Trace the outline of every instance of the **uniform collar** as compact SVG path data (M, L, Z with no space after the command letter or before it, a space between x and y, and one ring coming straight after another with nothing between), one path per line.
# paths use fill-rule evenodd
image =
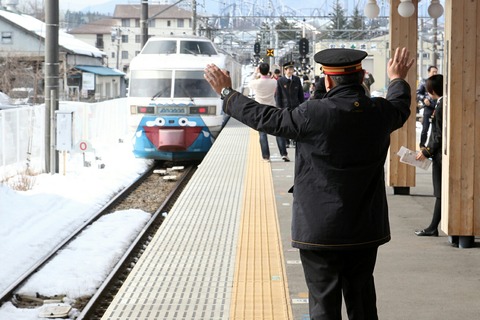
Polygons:
M334 96L346 96L362 94L366 96L364 87L360 84L351 84L347 85L340 85L336 86L329 91L328 91L324 97L325 98L331 97Z

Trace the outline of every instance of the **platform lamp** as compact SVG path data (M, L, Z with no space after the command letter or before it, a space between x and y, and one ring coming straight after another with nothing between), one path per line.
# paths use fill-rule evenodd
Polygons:
M415 10L415 7L411 0L400 0L401 2L398 7L398 12L400 15L401 16L406 18L410 17L414 14Z
M438 18L443 15L444 9L442 5L441 5L439 0L431 0L431 2L428 8L428 13L431 17L435 19Z
M379 14L379 12L380 10L378 5L377 4L376 0L368 0L367 4L365 5L364 12L366 17L370 19L376 18Z

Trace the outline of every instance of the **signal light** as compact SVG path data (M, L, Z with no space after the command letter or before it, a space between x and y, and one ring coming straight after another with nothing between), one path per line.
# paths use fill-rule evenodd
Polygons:
M304 55L308 54L309 50L309 43L308 39L304 38L301 38L299 41L299 50L300 54Z
M255 42L254 47L254 52L255 54L259 54L260 52L260 44L259 42Z

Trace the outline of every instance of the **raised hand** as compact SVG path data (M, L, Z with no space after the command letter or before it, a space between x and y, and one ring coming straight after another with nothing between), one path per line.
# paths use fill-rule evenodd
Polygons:
M394 55L394 57L389 60L387 66L387 70L388 76L390 80L397 78L405 79L407 75L409 70L415 61L413 58L409 61L410 52L405 48L396 48Z
M204 70L204 77L211 86L213 90L219 94L223 88L232 86L232 82L230 77L226 71L220 69L214 64L209 64Z

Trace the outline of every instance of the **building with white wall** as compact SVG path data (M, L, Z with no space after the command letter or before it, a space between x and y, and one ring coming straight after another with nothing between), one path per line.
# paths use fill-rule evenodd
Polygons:
M141 51L141 27L140 20L142 8L139 0L138 4L128 4L116 5L112 19L104 19L70 30L69 33L81 40L104 51L107 54L106 63L108 67L118 69L124 72L128 72L129 62ZM168 5L153 4L148 6L148 31L149 37L155 36L172 35L193 34L192 24L193 19L192 12L176 6Z
M0 58L3 62L3 74L10 73L7 80L2 83L2 90L7 91L17 86L33 88L38 95L43 94L43 83L45 55L45 41L46 27L45 23L31 16L0 8ZM115 98L121 96L125 89L123 82L124 73L112 70L103 65L106 58L106 53L91 45L74 37L74 36L59 30L59 93L59 99L67 99L80 100L85 97L94 100ZM98 92L94 89L85 91L82 87L82 71L76 66L86 66L95 67L95 84L101 87L102 91ZM28 70L22 74L22 70ZM108 86L112 89L107 90Z

